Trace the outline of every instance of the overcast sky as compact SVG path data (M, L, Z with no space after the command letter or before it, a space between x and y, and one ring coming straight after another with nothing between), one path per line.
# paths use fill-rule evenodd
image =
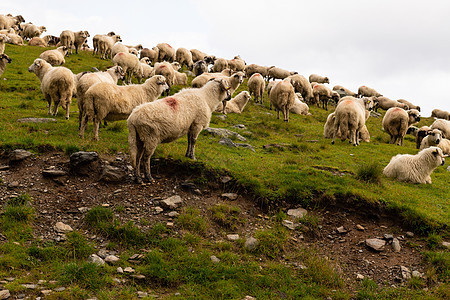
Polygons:
M210 54L230 59L239 54L248 64L273 65L297 72L307 77L312 73L329 76L331 87L338 84L355 91L362 85L368 85L393 100L402 98L421 106L423 116L429 116L432 109L438 108L450 111L450 0L408 1L388 0L325 0L315 1L291 0L287 1L243 0L208 1L204 0L126 1L34 1L0 0L0 14L22 14L26 21L46 26L49 34L59 35L62 30L88 30L91 35L88 43L92 45L92 35L113 31L120 34L125 44L141 44L150 48L161 42L166 42L175 47L196 48Z

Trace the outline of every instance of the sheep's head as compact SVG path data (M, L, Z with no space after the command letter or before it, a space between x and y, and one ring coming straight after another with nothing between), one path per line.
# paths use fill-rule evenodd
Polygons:
M68 51L69 49L65 46L61 46L56 49L62 52L64 56L68 56Z
M177 70L181 69L181 67L180 63L176 62L174 62L173 61L172 66L175 71L179 71Z
M326 77L325 76L324 83L328 83L329 85L329 79L330 78Z
M12 60L10 60L12 59L7 56L9 55L4 54L0 54L0 60L6 60L7 63L11 63Z
M241 83L242 85L242 83L244 79L244 73L240 71L232 75L232 77L233 79L238 81L240 85Z
M445 157L448 157L448 155L444 155L441 149L437 147L430 147L428 151L433 151L431 152L433 156L436 160L436 164L438 165L442 165L442 167L445 163Z
M119 75L120 76L118 76L120 80L124 81L125 80L125 76L126 74L122 67L120 66L116 66L114 67L115 69L115 73Z
M107 36L112 36L117 35L115 33L111 31L111 32L108 33Z
M137 58L139 54L137 49L133 48L130 48L129 51L129 53L135 55Z
M224 100L228 101L229 100L231 99L231 86L228 80L224 78L216 78L211 80L212 81L219 83L220 89L226 93L226 96Z
M153 80L157 85L162 86L163 90L167 91L169 89L169 85L168 87L166 79L163 75L156 75L153 77L149 79L153 79Z
M28 69L28 71L33 73L37 74L37 73L46 63L46 61L38 58L39 59L35 59L33 63Z
M442 139L442 132L438 129L434 129L427 132L427 136L429 136L428 140L437 145L438 144L439 144Z
M374 97L365 97L363 98L364 104L366 109L370 111L376 106L374 99ZM378 105L378 102L377 103Z
M420 112L415 109L412 109L407 111L409 118L409 122L410 124L415 123L420 121Z
M120 36L121 35L116 35L115 37L114 35L116 42L122 42L122 40Z

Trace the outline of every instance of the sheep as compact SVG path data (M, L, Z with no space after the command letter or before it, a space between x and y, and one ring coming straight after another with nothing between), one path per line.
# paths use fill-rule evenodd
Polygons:
M335 142L335 138L340 130L341 136L341 140L344 141L349 135L349 142L355 146L359 145L359 135L363 128L370 114L367 108L368 104L365 99L360 99L348 96L341 99L338 103L336 107L335 114L335 121L332 139L332 144L336 143Z
M407 111L401 108L397 107L393 107L388 109L382 121L382 126L385 131L390 135L391 139L389 143L392 144L403 145L403 139L406 133L409 126L420 121L420 114L417 110L413 109Z
M446 155L450 155L450 140L448 139L443 138L439 143L437 146L437 147L441 149L445 156Z
M69 49L69 53L72 54L72 47L74 47L76 51L76 54L78 54L78 50L83 44L90 35L89 35L88 31L81 31L73 32L69 30L65 30L60 34L61 44Z
M185 156L195 160L195 145L198 135L204 128L208 127L213 110L221 101L231 99L230 86L227 79L222 78L212 80L200 89L184 89L172 96L138 106L133 111L128 118L127 122L129 133L128 139L130 151L130 158L132 166L135 170L136 182L142 182L140 170L141 162L144 164L145 175L145 179L149 181L153 181L150 168L150 159L154 152L158 144L171 142L187 134L188 136L188 146Z
M362 86L358 88L358 97L373 97L371 96L379 97L383 96L375 90L369 87L365 86Z
M138 53L136 49L133 48L128 48L128 47L120 43L115 43L111 49L111 57L114 57L117 53L122 52L130 53L136 56L137 56ZM133 49L135 50L134 53L132 53L133 51Z
M38 37L34 37L29 41L28 45L31 46L47 47L48 45L48 43L42 38Z
M424 137L422 141L420 146L420 150L433 146L438 146L442 139L442 132L438 129L433 129L429 131L428 130L426 137Z
M415 109L419 111L419 112L421 111L420 106L417 106L408 101L404 99L398 99L397 102L405 104L410 108L408 109Z
M169 91L172 86L174 85L175 79L175 71L170 63L169 63L165 61L160 63L155 64L154 70L153 71L155 75L162 75L167 79L167 83L168 87L166 91L167 95L169 95Z
M221 72L226 69L228 68L228 64L227 60L222 58L219 58L214 61L214 64L211 69L211 72Z
M18 35L13 33L12 33L7 34L7 35L9 39L8 43L10 44L17 45L24 45L23 38Z
M269 67L265 66L261 66L254 64L249 64L251 65L246 65L244 69L245 73L248 78L252 76L252 75L256 73L260 73L264 78L267 78L268 74L268 71Z
M104 36L113 36L117 35L112 31L107 34L103 35L104 34L96 34L93 38L93 55L98 54L99 48L98 43L99 45L99 40Z
M247 84L250 95L253 95L256 103L263 103L263 97L265 86L265 82L262 75L259 73L254 73L249 79Z
M401 108L405 110L409 110L409 106L408 105L404 103L400 103L395 100L392 100L386 97L380 96L382 97L376 97L374 98L375 106L375 112L379 108L386 110L393 107L397 107Z
M328 110L328 101L331 100L335 100L335 104L336 103L338 102L340 98L338 94L336 92L335 94L328 88L322 84L316 84L313 89L314 102L316 103L319 108L320 106L320 100L322 103L322 108Z
M21 33L22 38L26 39L30 39L34 37L39 37L42 33L47 31L47 30L45 26L39 26L39 27L30 23L31 24L25 24L29 26L22 26L23 29Z
M111 36L100 36L98 40L98 51L100 55L101 59L107 59L107 57L113 58L113 56L111 56L111 50L115 43L117 42L121 42L122 40L120 36L118 35L115 35Z
M151 58L150 59L152 64L154 64L157 62L159 54L159 49L156 47L151 48L153 49L144 48L141 50L140 57L141 59L145 57Z
M3 54L5 49L5 44L10 41L9 37L3 34L0 34L0 54Z
M233 94L237 89L244 79L244 73L240 71L236 72L238 73L235 73L229 77L227 77L228 81L230 85L230 94L233 95ZM226 109L227 101L225 100L222 101L223 107L223 113L226 114Z
M211 79L216 78L220 78L227 77L231 76L231 71L230 73L229 69L227 69L219 73L204 73L194 78L191 83L192 87L197 88L199 88L203 86Z
M150 66L150 58L146 57L145 57L141 59L140 58L140 63L141 71L139 75L137 75L138 83L140 84L142 80L143 79L147 79L151 77L153 72L154 68Z
M185 73L177 72L179 71L174 71L174 85L187 85L187 75Z
M172 62L176 59L175 58L176 53L174 48L173 47L166 43L161 43L156 45L156 46L159 50L158 61L161 62L165 60L171 62Z
M192 55L192 58L194 63L201 60L204 60L206 56L208 56L207 54L199 50L195 49L191 49L190 51Z
M290 109L290 113L292 113L302 115L310 115L312 114L308 112L309 110L309 108L307 104L301 101L300 100L296 94L293 106Z
M329 83L329 79L328 77L324 77L316 74L312 74L309 76L309 80L310 84L312 82L323 83L321 84L325 83Z
M209 55L205 57L204 60L207 65L213 65L214 63L217 59L216 57L212 55Z
M65 56L66 56L68 52L68 50L65 46L61 46L56 49L52 50L47 50L41 53L39 57L39 58L43 59L53 66L56 65L61 65L65 63L64 55Z
M193 66L193 71L196 77L202 74L207 72L208 70L208 66L204 60L200 60L196 62L195 62Z
M192 59L192 55L190 51L188 49L184 48L178 48L175 54L176 58L175 60L181 64L179 65L186 65L186 67L190 70L192 70L194 63Z
M301 94L305 102L309 103L313 103L314 96L312 87L311 86L307 79L304 76L297 74L288 77L291 81L291 83L294 87L295 91Z
M134 49L138 51L142 50L143 48L142 44L139 44L134 46L126 45L125 45L129 50Z
M439 119L450 120L450 113L446 111L438 109L433 109L432 112L431 117L434 117Z
M357 97L357 93L355 93L344 87L339 85L337 85L333 87L332 90L338 92L342 98L343 97L348 96Z
M443 137L447 139L450 139L450 121L449 121L442 119L436 119L431 126L431 129L437 129L441 130Z
M119 79L124 80L125 76L125 72L123 70L121 66L115 66L110 68L103 72L86 73L80 77L77 81L76 87L77 95L77 104L79 111L79 128L81 127L81 123L85 108L85 94L90 87L97 83L102 82L107 82L113 84L117 84Z
M273 87L273 86L278 83L282 81L280 80L276 80L278 81L273 81L268 83L266 87L269 98L270 96L271 91ZM270 110L271 108L271 103L270 105Z
M225 113L234 113L241 114L246 105L251 98L250 93L247 91L242 91L237 95L230 100L226 102ZM215 110L215 112L222 112L224 111L223 104L224 103L219 103Z
M383 173L386 177L395 178L400 181L413 183L430 184L432 183L430 176L434 169L441 165L445 165L445 158L448 155L444 155L441 149L436 146L421 150L417 155L403 154L397 154L396 156L392 157L388 165L384 168Z
M333 137L335 122L335 113L333 112L328 115L327 120L324 126L324 138L328 139L332 139ZM360 131L359 134L359 139L365 142L370 142L370 135L366 126L365 124ZM340 129L336 134L337 139L338 138L342 138L342 135ZM349 133L347 131L344 138L346 139Z
M292 72L276 67L273 66L268 69L268 77L269 81L271 79L275 80L276 79L282 79L282 80L292 75L299 74L296 72Z
M0 77L1 77L6 68L6 64L11 62L12 61L10 57L9 59L9 56L3 53L1 54L0 55Z
M419 128L415 127L418 129L412 134L415 136L416 140L416 149L419 149L423 138L427 136L428 132L432 130L431 127L427 126L423 126ZM412 126L408 127L407 134L408 132Z
M232 70L233 71L239 71L243 72L245 68L245 61L240 58L240 57L237 56L231 60L227 60L228 68Z
M274 85L271 91L269 96L270 102L274 107L277 112L277 119L279 119L280 111L282 112L284 121L287 122L289 121L289 111L294 104L295 100L295 90L291 83L289 79L286 79Z
M141 65L139 60L135 55L125 52L119 52L114 56L112 60L115 65L118 65L122 67L126 75L126 81L129 85L131 82L131 77L133 73L136 77L142 77L142 70Z
M68 120L72 95L74 88L74 75L70 69L63 67L53 67L43 59L38 58L34 60L33 64L28 69L29 72L34 72L41 82L41 89L48 103L48 114L51 114L51 104L54 103L52 116L56 116L58 109L58 105L61 104L61 107L66 110L65 118Z
M18 25L21 23L25 22L25 19L20 15L18 15L14 17L7 15L0 15L0 30L5 29L9 29L13 27L14 25Z
M94 85L88 89L85 95L85 108L79 133L80 138L84 138L84 133L88 120L93 120L93 126L94 140L99 140L99 126L102 120L112 121L125 120L130 114L135 107L146 102L150 102L155 100L160 96L163 91L167 89L166 78L160 74L148 79L141 85L118 86L108 82L101 82Z

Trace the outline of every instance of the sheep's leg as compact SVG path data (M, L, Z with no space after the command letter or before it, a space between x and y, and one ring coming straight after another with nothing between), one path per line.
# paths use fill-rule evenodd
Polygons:
M99 139L99 126L101 121L98 117L94 116L93 121L93 128L94 140L98 141Z
M141 166L141 163L144 152L143 145L138 145L137 147L136 156L135 175L135 179L136 183L142 183L142 179L140 170Z
M188 132L188 146L186 154L186 157L196 160L195 155L195 144L198 136L202 129L202 126L197 124L192 124Z
M225 108L226 108L227 101L225 100L222 101L223 106L222 113L225 114L226 114Z
M287 106L286 104L283 108L283 113L284 121L287 122L289 121L289 111Z
M87 125L88 119L88 118L87 114L82 115L81 118L80 117L81 121L79 129L79 137L82 138L84 137L84 133Z
M48 114L51 115L51 106L52 100L49 94L45 94L45 97L48 103Z
M391 135L391 139L389 143L392 144L394 144L396 141L396 137L393 135Z
M145 179L149 182L155 181L151 175L151 170L150 165L151 157L153 154L156 148L156 142L154 147L153 144L150 146L146 145L145 144L143 153L144 159L144 171Z
M55 116L57 115L59 103L61 101L58 99L54 99L53 103L54 103L52 115Z
M280 117L280 110L276 109L277 111L277 119L281 118Z

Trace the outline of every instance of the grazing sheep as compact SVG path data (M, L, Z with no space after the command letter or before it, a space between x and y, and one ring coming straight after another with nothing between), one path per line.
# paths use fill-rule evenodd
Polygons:
M6 54L2 53L1 55L0 53L0 77L1 77L6 68L6 64L9 63L11 63L12 60Z
M195 76L198 76L204 73L207 73L208 71L208 67L207 63L203 60L198 60L200 61L195 62L193 66L193 74L194 72Z
M94 140L99 140L98 132L100 124L102 120L112 121L123 120L127 119L134 108L138 105L156 100L167 87L165 76L157 75L148 79L141 85L136 85L118 86L114 84L106 82L101 82L96 84L89 88L85 95L85 108L79 133L80 137L84 137L84 133L88 120L93 120L93 126Z
M184 89L172 96L138 106L133 111L130 115L127 121L129 133L128 139L129 143L131 164L135 170L136 178L136 182L142 182L140 170L141 162L144 166L146 180L152 181L150 166L150 159L154 152L158 144L171 142L187 134L188 136L188 144L186 156L195 160L195 143L200 132L209 125L212 113L215 108L221 101L231 99L229 82L225 79L221 78L210 81L206 85L199 89Z
M231 76L231 71L230 73L229 69L227 69L219 73L204 73L196 77L192 80L191 84L193 88L199 88L203 86L211 79L216 78L220 78L227 77Z
M158 62L162 62L165 60L169 62L171 62L175 61L175 57L176 53L175 49L173 47L166 43L161 43L156 45L156 46L159 50Z
M194 63L192 59L192 55L190 51L188 49L184 48L178 48L176 51L175 55L176 57L176 61L180 63L180 65L186 65L186 67L190 70L194 69L193 68Z
M19 25L21 23L25 22L25 19L20 15L15 16L15 17L8 15L0 15L0 30L6 29L10 29L11 28L15 25Z
M150 62L151 62L150 58L146 57L145 57L141 59L140 58L140 63L141 71L139 75L137 75L138 83L140 84L142 80L143 79L147 79L151 77L154 71L154 68L150 66Z
M236 96L230 100L226 102L225 113L234 113L241 114L246 105L251 98L250 93L246 91L242 91ZM222 112L224 111L223 104L224 103L219 103L215 110L217 112Z
M122 40L120 36L118 35L115 35L111 36L100 36L98 39L98 51L100 55L101 59L107 59L109 56L112 60L111 52L112 48L116 42L121 42Z
M133 73L137 78L142 77L142 70L140 62L138 58L134 55L127 52L119 52L114 56L112 60L115 65L117 65L121 66L124 71L126 75L126 81L129 85L131 82L131 78Z
M199 50L195 49L191 49L190 51L192 55L192 58L194 63L198 61L203 60L208 56L207 54Z
M238 56L237 56L231 60L227 60L228 68L232 70L233 71L237 72L239 71L244 72L245 66L246 64L244 60L243 60Z
M439 129L442 133L443 137L447 139L450 139L450 121L449 121L442 119L436 119L431 126L431 129Z
M137 50L133 48L129 48L126 46L120 43L115 43L111 49L111 57L114 57L117 53L122 52L130 53L136 56L138 56L138 54Z
M34 60L34 62L28 69L29 72L34 72L41 82L41 89L48 103L48 114L51 114L51 105L53 101L53 116L56 116L58 109L58 105L61 104L61 107L66 110L65 118L68 120L72 95L74 88L74 74L68 68L62 67L53 67L43 59L38 58Z
M375 90L369 87L365 86L362 86L358 88L358 97L381 97L382 95Z
M333 145L335 143L335 139L340 130L341 136L341 140L344 141L349 135L349 142L355 146L359 145L359 135L363 128L370 114L367 108L367 103L364 99L360 99L348 96L341 99L338 103L335 112L335 124L333 132L332 143Z
M440 130L436 129L433 129L427 132L427 136L424 138L423 139L420 146L420 150L433 146L438 146L442 139L442 133Z
M52 50L47 50L41 53L39 57L39 58L43 59L53 66L56 65L63 65L65 62L65 58L63 58L67 55L68 51L68 50L65 46L61 46L56 49Z
M228 64L227 60L222 58L219 58L214 61L214 64L211 69L211 72L221 72L226 69L228 69Z
M417 106L408 101L404 99L398 99L397 102L405 104L410 108L408 109L415 109L419 111L419 112L421 111L420 106Z
M413 183L431 184L432 182L430 176L434 169L441 165L445 165L445 159L446 155L444 155L441 149L436 146L421 150L417 155L403 154L397 154L396 156L392 157L388 165L384 168L383 173L386 177L395 178L398 180Z
M335 122L335 113L332 113L328 115L327 120L324 126L324 138L328 139L332 139L333 137ZM360 131L359 134L359 139L365 142L370 142L370 135L366 126L365 124ZM342 135L340 129L336 134L337 139L338 138L342 138ZM345 139L348 137L349 133L347 132L344 137Z
M165 61L160 63L155 64L154 70L154 74L157 75L162 75L166 78L168 87L166 91L167 95L169 95L169 91L172 86L174 85L175 79L175 71L170 63L169 63Z
M151 48L153 49L144 48L141 50L140 57L141 59L145 57L148 57L153 65L157 62L159 54L159 49L156 47Z
M109 32L109 33L104 35L102 34L96 34L93 38L93 55L98 54L99 48L99 40L100 40L102 36L113 36L117 35L113 32Z
M397 107L393 107L388 109L382 121L382 125L384 130L391 136L390 144L403 145L403 139L406 134L408 127L415 123L420 122L420 114L417 110L413 109L407 111L401 108Z
M328 77L324 77L316 74L312 74L309 76L309 80L310 84L312 82L323 83L321 84L325 83L329 83L329 79Z
M22 26L21 37L28 40L33 38L34 37L39 37L42 33L47 31L46 27L44 26L39 26L39 27L30 23L28 24L23 24L28 26Z
M386 110L393 107L398 107L403 109L406 110L410 109L407 104L402 103L395 101L397 100L392 100L386 97L380 96L382 97L376 97L374 98L375 106L375 112L379 108Z
M69 53L72 54L72 48L74 47L76 51L76 54L78 54L78 50L84 43L88 37L90 37L88 31L81 31L73 32L69 30L64 30L60 35L61 44L69 49Z
M292 113L302 115L311 115L311 113L309 113L309 108L307 104L301 101L300 100L296 94L295 99L293 106L290 109L290 113Z
M5 44L10 41L9 37L3 34L0 34L0 54L3 54L5 49Z
M269 67L265 66L261 66L256 64L249 64L251 65L246 65L244 69L246 76L246 77L250 78L253 74L257 73L261 74L264 78L267 78L268 77L268 73Z
M328 101L330 100L334 100L336 104L340 99L338 94L337 93L333 94L332 90L331 90L322 84L316 84L313 89L314 101L316 103L319 108L320 106L320 102L322 102L322 108L328 110Z
M282 80L292 75L299 74L296 72L292 72L276 67L273 66L268 69L268 80L273 79L273 80L278 79L282 79Z
M339 85L335 85L332 90L338 92L342 98L343 97L348 96L357 97L357 93L355 93L344 87Z
M446 111L438 109L433 109L432 112L431 117L434 117L439 119L450 120L450 113Z
M174 71L174 85L187 85L187 75L185 73L177 72L179 71Z
M268 83L266 87L268 95L270 98L270 94L272 89L275 85L276 84L282 81L280 80L276 80L278 81L273 81ZM270 105L270 110L271 108L271 103Z
M243 82L244 78L244 73L240 71L236 73L235 73L229 77L226 77L230 86L230 94L233 95L234 93L242 82ZM226 114L226 109L227 101L225 100L222 101L223 107L223 113Z
M254 73L249 79L247 84L250 95L253 95L256 103L263 103L263 97L265 86L265 82L263 76L259 73Z
M274 107L277 112L277 119L279 119L280 111L282 112L284 121L287 122L289 121L289 111L294 104L296 96L295 95L295 90L291 83L289 79L284 79L286 80L281 81L273 86L270 93L269 98L271 103Z
M313 90L310 83L308 81L304 76L297 74L288 77L291 81L291 83L294 87L295 91L301 94L304 101L311 104L313 101L314 97Z

